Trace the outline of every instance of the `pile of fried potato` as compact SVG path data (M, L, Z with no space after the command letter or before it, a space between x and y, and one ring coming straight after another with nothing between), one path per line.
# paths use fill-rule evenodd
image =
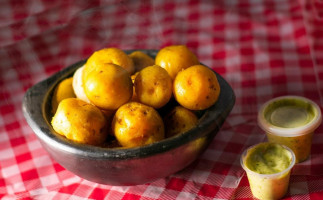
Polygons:
M55 88L52 99L52 109L53 117L51 123L54 130L58 133L75 142L92 145L97 145L111 148L116 147L130 148L150 144L185 132L194 127L198 122L196 111L207 109L217 101L220 93L220 87L215 73L206 66L201 65L196 55L184 45L172 45L160 49L155 59L141 51L134 51L130 55L117 48L104 48L93 53L84 65L76 70L73 76L62 81Z

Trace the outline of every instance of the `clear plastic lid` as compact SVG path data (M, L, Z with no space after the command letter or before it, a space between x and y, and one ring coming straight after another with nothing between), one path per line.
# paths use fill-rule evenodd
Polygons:
M266 132L277 135L285 137L293 137L302 135L310 133L314 131L321 123L322 119L321 115L321 111L318 105L311 100L304 97L296 96L281 96L268 101L260 108L258 115L258 123L261 128Z

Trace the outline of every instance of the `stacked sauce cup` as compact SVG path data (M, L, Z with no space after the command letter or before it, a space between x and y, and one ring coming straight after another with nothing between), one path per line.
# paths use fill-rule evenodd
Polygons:
M304 161L309 157L311 151L312 139L313 134L316 128L320 125L322 120L320 107L312 101L306 98L298 96L281 96L268 101L260 108L258 116L258 124L266 133L268 141L284 145L292 149L296 157L296 163Z

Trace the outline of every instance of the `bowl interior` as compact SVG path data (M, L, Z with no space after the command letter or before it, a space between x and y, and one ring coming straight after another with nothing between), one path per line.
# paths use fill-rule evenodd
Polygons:
M214 72L218 79L221 89L220 95L217 102L212 106L206 110L199 113L199 122L197 126L187 132L146 146L126 149L120 148L106 148L94 146L75 143L70 141L56 133L52 128L50 123L52 116L50 111L51 109L51 100L54 89L57 84L64 79L73 75L74 72L87 61L83 60L63 69L45 80L36 84L27 90L23 100L23 109L24 115L28 123L39 139L45 143L61 150L67 152L88 158L97 159L120 160L127 159L145 157L160 153L165 152L192 141L205 136L211 133L214 135L218 132L224 121L231 111L235 102L235 96L231 87L218 73ZM152 57L155 57L158 51L156 50L143 50L139 49ZM128 54L136 50L124 50Z

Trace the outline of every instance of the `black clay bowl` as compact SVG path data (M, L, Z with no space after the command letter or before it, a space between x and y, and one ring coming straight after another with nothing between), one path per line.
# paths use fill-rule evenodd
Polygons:
M221 88L221 92L218 101L210 108L200 113L200 117L198 125L186 133L146 146L135 148L124 149L99 147L74 143L55 133L50 124L51 118L50 110L52 93L56 85L62 80L73 75L76 69L83 65L86 61L81 61L68 67L30 88L26 93L23 100L23 109L24 115L28 123L35 133L43 146L52 157L55 160L66 169L83 178L94 182L111 185L134 185L147 183L170 175L184 168L194 161L210 144L234 106L235 100L235 96L231 87L220 75L216 73ZM157 52L156 50L141 50L154 58ZM125 53L131 53L133 50L126 50Z

